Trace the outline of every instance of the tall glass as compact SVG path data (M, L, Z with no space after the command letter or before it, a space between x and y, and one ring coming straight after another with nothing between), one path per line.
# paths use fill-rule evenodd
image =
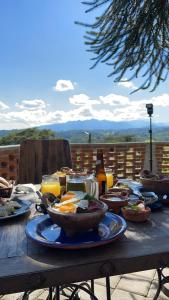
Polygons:
M59 178L58 176L47 175L43 175L42 177L41 190L42 194L47 193L47 192L51 193L56 196L60 195L61 189L60 185Z
M67 185L66 187L67 191L81 191L85 192L86 190L85 183L86 177L84 176L79 176L72 174L73 175L69 175L69 177L67 181Z
M113 185L113 174L111 169L109 168L105 168L106 175L107 181L107 189L111 188Z

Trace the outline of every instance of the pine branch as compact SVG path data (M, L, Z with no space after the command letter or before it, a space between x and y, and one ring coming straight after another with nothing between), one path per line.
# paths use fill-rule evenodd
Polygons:
M111 66L112 70L109 75L115 77L114 81L117 82L121 81L126 73L132 72L132 76L129 78L136 78L140 76L145 79L138 89L138 90L151 88L151 91L156 89L161 82L166 80L169 70L169 0L90 0L82 2L89 7L86 11L89 12L95 10L96 8L105 6L105 11L91 24L78 23L91 29L86 32L85 39L86 43L89 47L88 51L92 52L94 55L93 60L95 61L92 67L93 68L99 63L105 63Z

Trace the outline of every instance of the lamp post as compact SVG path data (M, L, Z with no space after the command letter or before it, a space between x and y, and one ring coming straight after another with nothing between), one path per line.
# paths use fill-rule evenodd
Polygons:
M87 136L88 134L88 143L91 143L91 133L86 131L84 132Z
M153 112L153 104L149 103L150 104L146 104L147 112L149 116L150 120L149 135L149 144L150 160L150 171L152 171L153 160L152 159L152 117L151 119Z

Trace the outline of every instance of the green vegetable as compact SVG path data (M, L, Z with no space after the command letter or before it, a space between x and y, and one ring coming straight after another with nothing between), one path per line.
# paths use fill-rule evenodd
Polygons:
M129 209L137 211L139 211L139 207L135 204L131 205L129 205L124 207L125 209Z
M84 200L90 200L88 201L93 200L98 200L92 196L88 194L86 194L83 199Z

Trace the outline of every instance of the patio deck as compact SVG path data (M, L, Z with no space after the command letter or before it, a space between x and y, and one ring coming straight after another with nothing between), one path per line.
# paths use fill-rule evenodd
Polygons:
M111 285L111 294L112 300L152 300L157 288L157 276L155 270L144 271L135 273L127 274L120 276L113 276L110 281ZM95 293L99 300L106 300L105 287L105 279L99 279L95 281ZM47 294L47 289L36 290L31 296L30 294L30 300L46 300ZM12 294L0 297L1 300L19 300L22 294L21 292L16 294ZM80 294L80 299L85 300L90 300L90 297L85 295L82 291ZM159 300L167 300L168 298L162 292L159 297ZM166 269L166 275L169 275L169 269ZM65 297L61 296L61 300L67 299Z

